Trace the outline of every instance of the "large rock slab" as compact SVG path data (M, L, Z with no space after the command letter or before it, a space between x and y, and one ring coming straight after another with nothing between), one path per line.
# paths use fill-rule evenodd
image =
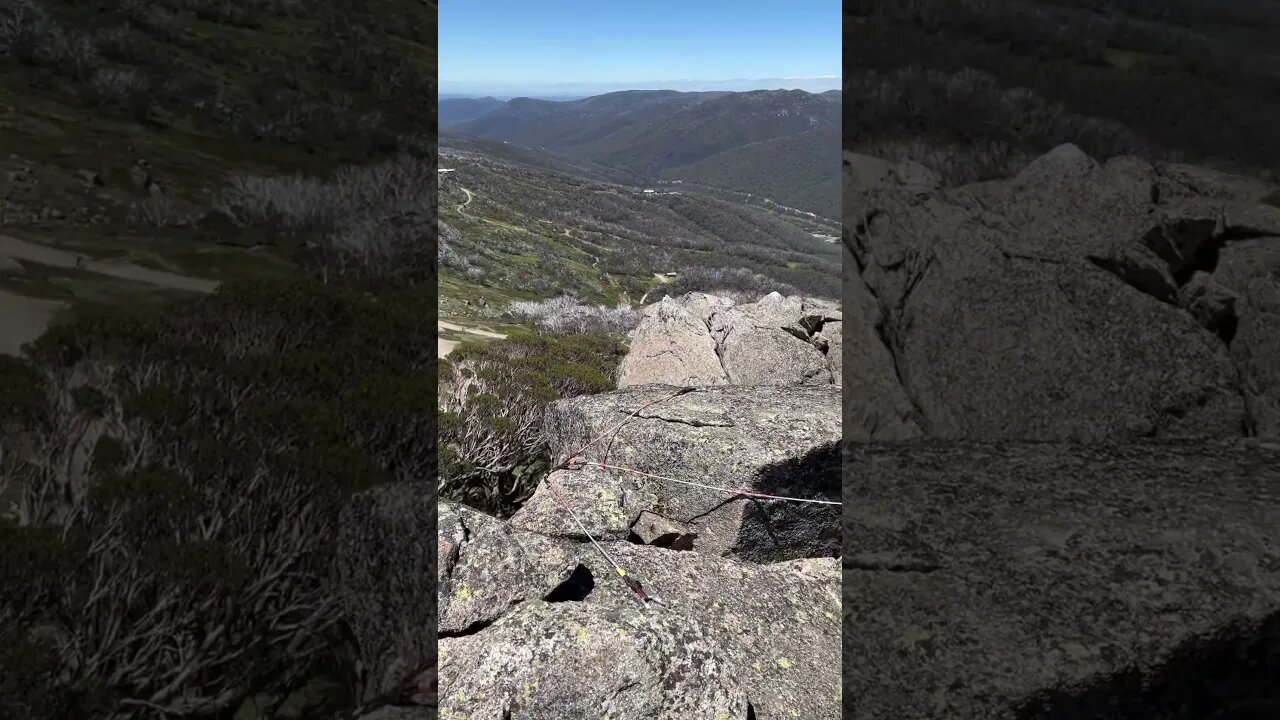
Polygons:
M703 308L696 305L693 312L668 297L644 309L641 321L632 337L629 351L621 363L618 387L662 383L699 386L722 385L729 382L703 314Z
M798 297L784 297L775 292L755 303L738 305L716 313L711 322L711 333L716 342L717 351L730 383L737 385L794 384L829 384L837 381L821 347L830 347L829 343L815 342L814 335L821 332L828 324L841 322L841 313L824 304L816 305Z
M1280 211L1260 203L1256 187L1180 166L1156 166L1126 157L1098 164L1072 146L1061 147L1034 162L1015 178L943 190L922 185L869 187L847 201L847 207L864 207L866 222L854 227L848 243L860 276L880 315L865 311L852 315L847 342L866 336L874 324L893 360L897 382L915 409L910 418L925 435L946 438L1022 438L1055 441L1241 435L1258 401L1247 402L1242 382L1269 387L1265 367L1242 374L1224 333L1229 297L1207 281L1241 236L1280 232ZM905 421L898 399L885 397L874 415ZM1267 315L1267 300L1236 304L1237 311ZM863 433L874 421L854 417ZM1266 287L1251 291L1265 299Z
M492 622L513 607L529 599L531 591L545 597L570 578L577 564L575 555L565 544L536 533L520 532L499 522L471 535L459 548L456 562L439 584L439 631L448 634L463 633Z
M915 419L916 412L899 379L894 357L882 339L883 312L862 279L859 268L846 242L843 255L844 304L848 314L844 320L848 341L843 343L841 371L843 375L844 405L843 427L846 439L865 441L886 441L905 440L921 436L921 431Z
M692 536L694 551L764 561L837 554L839 550L839 506L756 499L682 484L678 481L792 497L836 500L839 484L841 423L839 387L821 386L708 387L674 397L671 386L647 386L556 402L546 412L546 430L555 464L600 437L579 459L588 466L553 473L511 520L511 526L553 536L583 538L580 527L562 510L557 493L575 506L584 525L597 537L626 539L642 513L647 512L677 524ZM660 476L662 480L620 470L589 467L594 462Z
M529 574L510 575L487 565L488 555L464 556L454 572L468 573L473 591L522 599L491 622L462 633L445 632L440 642L440 716L523 720L584 717L657 718L833 717L837 716L839 575L836 559L799 560L758 567L729 559L621 542L604 542L604 551L667 605L642 605L616 575L611 564L589 543L558 541L561 553L576 555L577 569L551 594L543 581ZM491 530L477 542L502 535L502 530Z
M333 574L334 592L341 604L345 618L357 642L365 671L360 702L367 703L399 695L406 681L435 663L437 606L437 560L442 550L447 557L451 553L440 543L432 547L437 512L435 482L399 482L380 486L352 497L340 515L336 538L337 548Z
M640 324L632 334L630 350L621 365L618 388L658 383L687 386L828 384L840 382L840 323L843 315L831 302L772 293L755 303L736 305L729 299L701 293L687 293L677 298L666 297L644 309Z
M1154 442L1125 446L992 443L852 444L846 447L843 605L844 713L865 720L908 718L1280 717L1280 568L1280 445L1254 441L1210 444Z

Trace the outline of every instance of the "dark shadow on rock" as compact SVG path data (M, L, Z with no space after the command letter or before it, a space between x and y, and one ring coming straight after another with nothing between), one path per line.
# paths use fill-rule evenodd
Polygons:
M649 542L645 542L636 532L631 532L628 536L628 541L634 544L647 545L678 551L692 551L695 546L695 541L699 537L697 533L685 533L671 532L660 535Z
M590 570L583 565L579 564L565 581L552 590L544 599L548 602L580 602L585 600L595 588L594 578Z
M1216 268L1223 239L1215 235L1216 220L1212 218L1188 218L1165 223L1149 230L1140 241L1165 261L1171 274L1179 286L1187 284L1196 271L1212 273Z
M837 505L746 498L735 501L751 503L751 507L744 515L737 542L737 548L754 548L749 552L740 552L738 556L757 562L772 562L803 557L835 557L841 554L841 507ZM821 445L801 456L767 466L759 472L754 487L759 493L796 498L841 501L841 443L834 442Z
M1277 612L1256 625L1227 627L1211 636L1198 638L1179 646L1166 663L1148 672L1132 669L1100 680L1086 687L1051 691L1033 698L1018 709L1017 720L1270 720L1280 717L1280 617Z

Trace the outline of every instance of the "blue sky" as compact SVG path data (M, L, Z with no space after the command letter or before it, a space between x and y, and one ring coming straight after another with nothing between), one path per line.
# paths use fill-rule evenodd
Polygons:
M440 92L548 90L564 92L669 86L675 89L692 89L709 81L810 78L838 78L841 72L841 2L833 0L644 0L443 0L439 7Z

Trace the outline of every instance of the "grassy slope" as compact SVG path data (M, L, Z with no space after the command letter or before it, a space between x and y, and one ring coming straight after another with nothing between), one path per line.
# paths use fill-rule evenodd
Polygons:
M276 263L290 249L282 244L252 253L214 244L225 238L192 226L158 226L135 218L132 210L155 192L143 184L157 184L167 206L190 219L208 210L212 196L234 174L327 173L344 164L369 161L394 149L396 136L429 135L429 101L378 86L371 78L391 63L400 66L407 87L430 87L435 74L434 11L413 0L320 4L294 16L266 11L219 18L217 6L159 2L140 12L111 1L46 0L38 4L59 33L96 44L96 68L133 72L151 85L146 116L93 97L92 73L76 77L55 63L0 61L0 171L31 178L19 185L10 182L2 196L6 233L72 248L91 257L127 256L142 264L218 279ZM0 283L64 295L70 287L72 299L147 297L154 291L63 272L28 272L24 280L7 273ZM350 37L381 32L384 39L371 44L368 64L334 61L337 24L345 26ZM342 137L333 130L372 110L382 115L375 132ZM318 108L287 133L271 133L289 117L279 98ZM387 35L383 28L395 28L400 36Z
M442 239L463 260L444 263L440 275L441 317L468 317L483 300L494 311L512 300L550 297L569 290L592 302L612 305L622 301L634 303L660 283L653 274L690 268L746 267L778 284L787 283L814 294L833 294L838 280L838 256L834 247L813 238L789 219L761 209L691 193L680 195L646 194L633 187L596 183L479 154L464 158L446 156L442 163L456 170L442 177L440 187L440 217L459 237Z

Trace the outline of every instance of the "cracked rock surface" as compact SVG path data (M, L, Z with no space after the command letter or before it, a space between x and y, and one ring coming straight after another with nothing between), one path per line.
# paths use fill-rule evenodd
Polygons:
M755 303L735 305L732 300L702 293L687 293L677 298L666 297L644 309L641 323L634 332L629 351L621 366L619 388L659 383L681 386L835 384L841 383L841 364L839 359L841 312L826 301L771 293Z
M814 717L837 716L839 572L836 558L804 559L761 565L720 557L618 541L604 541L603 550L667 604L643 606L617 577L612 565L590 543L550 538L494 522L461 546L458 563L440 585L441 606L449 617L485 617L484 623L457 630L443 628L440 644L440 717L540 719L590 717L633 718L679 718ZM497 562L491 547L520 547ZM455 511L442 502L441 515Z
M857 718L1149 718L1280 717L1280 692L1274 681L1280 671L1280 444L1240 440L1209 443L1198 441L1147 441L1123 446L961 442L849 445L845 474L845 537L851 552L844 559L844 713ZM1260 714L1240 714L1247 705Z
M1195 720L1280 716L1280 423L1280 193L1264 183L1191 166L1156 165L1128 157L1099 162L1066 144L1037 159L1015 177L951 188L846 154L845 420L843 602L844 714L856 718Z
M1051 441L1117 440L1150 437L1223 437L1277 433L1275 410L1280 399L1280 355L1274 353L1280 209L1262 200L1271 191L1265 185L1189 166L1158 166L1128 157L1097 163L1074 146L1064 145L1036 160L1014 178L943 189L929 183L893 181L892 177L854 183L845 207L860 220L846 225L846 245L856 267L847 335L844 385L860 384L851 402L875 408L855 413L853 426L873 439L897 439L915 434L944 438L1020 438ZM882 390L889 363L911 410L891 391Z
M716 490L723 488L812 499L836 500L839 494L840 390L828 382L812 384L705 385L690 389L652 383L553 403L544 418L554 466L575 455L577 461L549 474L528 502L506 522L442 502L438 549L440 618L439 717L475 720L558 720L566 718L749 720L836 717L839 713L839 506L776 501ZM747 312L750 317L796 342L821 332L839 338L829 323L835 310L805 300L776 297ZM730 308L713 297L692 295L660 305L649 317L712 318ZM623 578L637 580L658 605L639 599ZM736 316L718 326L733 334L746 328Z
M645 511L677 524L694 537L692 550L762 562L839 554L839 506L757 500L589 465L593 462L711 486L741 488L772 495L838 500L841 427L839 390L833 386L712 386L665 400L678 388L656 385L631 388L558 402L547 411L546 426L554 462L558 464L598 436L609 435L581 455L588 466L554 472L510 521L513 526L564 537L584 538L577 523L562 510L554 492L572 503L587 530L597 537L625 539ZM648 404L635 418L627 417Z

